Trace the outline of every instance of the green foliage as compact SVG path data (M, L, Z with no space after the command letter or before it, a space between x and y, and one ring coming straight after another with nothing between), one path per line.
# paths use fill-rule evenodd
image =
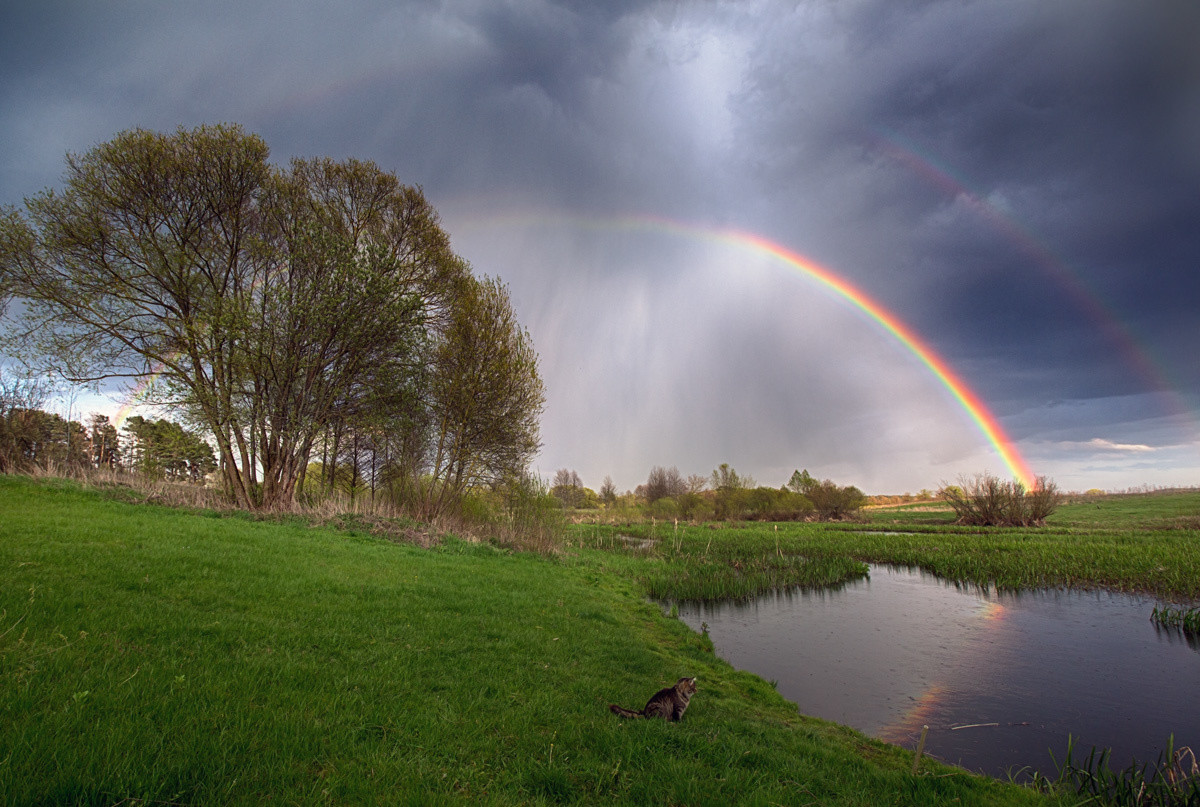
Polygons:
M667 497L661 497L649 503L648 508L648 513L650 517L660 520L675 520L679 518L681 514L681 510L679 505L674 498Z
M797 493L806 494L815 487L819 485L818 480L811 476L807 469L800 471L794 471L787 485L788 488Z
M166 419L151 420L135 415L128 418L124 427L130 438L126 450L128 460L127 467L139 473L174 480L200 482L217 467L211 446L197 435Z
M809 516L814 510L809 498L785 489L778 489L760 486L752 489L742 489L718 493L718 498L722 506L727 520L768 521L779 522L801 520Z
M494 484L523 475L540 446L538 423L546 397L530 335L517 322L506 287L497 280L485 278L481 281L468 280L460 290L448 324L434 354L428 400L436 430L430 472L437 485L431 488L437 495L426 500L425 515L436 515L447 503L472 485Z
M840 486L828 479L818 483L807 484L806 496L811 502L818 516L823 520L842 520L854 516L866 502L864 494L855 486Z
M0 791L11 804L449 804L540 804L555 800L592 804L894 804L1027 805L1055 803L1034 791L928 763L930 775L910 776L912 754L832 724L798 715L767 683L714 657L709 643L660 611L622 577L583 557L572 563L451 540L430 551L330 530L238 518L222 519L108 501L67 486L0 476ZM618 721L604 707L608 702L634 703L683 674L698 676L700 690L682 723Z
M1177 628L1188 634L1200 635L1200 607L1179 607L1167 605L1161 606L1156 605L1151 614L1151 620L1157 625L1167 628Z
M350 465L351 495L376 490L387 474L407 493L433 494L421 504L437 513L468 487L524 471L538 444L537 428L543 397L529 335L517 325L503 285L472 277L421 192L367 161L299 158L283 169L269 165L266 143L236 126L203 126L167 134L130 130L80 156L68 156L65 187L27 199L24 214L7 208L0 217L0 276L23 304L10 344L41 365L78 380L122 376L152 380L157 402L176 405L215 440L226 492L243 509L287 507L304 481L315 446L329 475L309 492L332 490L340 464ZM418 484L425 473L435 484Z
M49 397L50 388L44 379L33 374L16 372L0 363L0 472L20 471L39 466L45 467L47 458L38 446L51 445L55 431L42 417L41 408ZM65 428L59 433L65 438L67 433Z
M90 465L89 446L90 442L87 432L79 422L66 420L57 414L29 408L11 408L0 414L0 471L28 471L34 469L59 469L84 468Z
M762 590L749 574L759 562L790 557L893 564L923 569L948 581L1007 590L1069 587L1143 592L1168 600L1200 601L1200 553L1195 552L1200 528L1194 517L1182 520L1178 514L1200 510L1200 491L1114 497L1111 509L1088 503L1064 505L1043 528L969 527L953 523L955 514L944 509L873 509L864 512L862 521L851 523L776 523L684 525L627 524L617 527L582 523L569 529L569 540L627 556L638 563L622 566L623 571L646 582L662 577L699 580L713 570L685 574L662 567L720 557L732 572L723 570L723 596L748 596ZM769 580L772 586L804 585L805 579L786 571ZM675 595L669 588L654 588L666 597Z
M1124 769L1113 770L1110 760L1111 750L1092 748L1085 759L1077 762L1074 756L1074 738L1069 736L1066 754L1053 779L1039 773L1034 775L1034 785L1047 792L1073 791L1076 795L1086 798L1086 804L1110 805L1114 807L1192 807L1200 803L1200 764L1190 747L1175 748L1173 736L1169 737L1165 750L1154 764L1134 762Z

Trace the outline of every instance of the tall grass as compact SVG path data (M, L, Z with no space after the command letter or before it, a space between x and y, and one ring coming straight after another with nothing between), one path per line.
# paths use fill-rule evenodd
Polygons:
M1135 761L1124 769L1114 770L1110 762L1110 749L1092 748L1085 759L1077 762L1074 758L1074 740L1070 736L1064 762L1056 767L1054 778L1038 773L1033 774L1033 784L1045 791L1070 791L1084 798L1086 804L1109 805L1113 807L1195 807L1200 804L1200 765L1190 747L1175 748L1173 736L1168 739L1167 747L1155 763L1148 764Z
M30 470L29 478L48 480L65 479L128 503L153 504L268 521L298 520L313 525L364 532L391 540L429 547L451 533L470 539L519 550L553 554L561 548L565 520L560 507L537 478L528 477L516 480L495 491L469 491L460 503L432 521L416 519L411 509L381 491L374 497L361 490L355 497L335 489L318 495L302 495L286 509L248 513L238 510L220 490L208 486L107 469L49 467Z
M1177 607L1169 605L1155 605L1151 615L1151 620L1161 627L1170 628L1179 628L1182 632L1195 635L1200 634L1200 607Z

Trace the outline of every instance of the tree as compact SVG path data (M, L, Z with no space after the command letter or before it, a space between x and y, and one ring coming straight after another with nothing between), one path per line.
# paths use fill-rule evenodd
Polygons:
M565 508L579 508L583 503L585 489L577 472L563 468L556 472L551 489L551 494L557 498Z
M788 488L797 493L806 494L820 484L818 480L811 476L806 469L802 471L794 471L787 485Z
M31 441L30 433L36 413L50 396L50 386L45 379L29 373L16 372L11 368L0 364L0 472L8 472L21 469L30 459L28 448Z
M114 469L119 465L119 442L117 430L110 422L107 416L97 413L93 413L89 421L90 431L90 456L92 467Z
M677 467L665 468L661 466L654 466L650 472L644 490L644 495L648 502L652 503L664 498L675 498L688 491L687 487Z
M723 463L711 474L711 486L715 493L715 501L716 516L722 519L737 515L741 508L737 505L741 491L755 487L755 481L748 476L739 475L728 463Z
M606 505L612 505L616 503L617 497L617 492L611 476L606 475L603 481L599 492L599 496L602 502Z
M425 500L426 516L437 515L468 486L479 483L496 485L521 477L540 445L538 423L545 399L543 385L537 370L537 357L528 333L518 324L505 286L497 280L486 278L465 284L434 353L428 400L434 424L430 487Z
M976 526L1017 526L1028 527L1044 525L1046 518L1056 510L1062 498L1056 484L1045 477L1038 477L1029 491L1020 481L1004 481L987 471L972 477L960 476L959 485L944 485L939 496L948 503L956 513L958 523Z
M757 485L752 477L739 475L728 463L723 463L711 473L711 487L719 493L751 488Z
M414 383L431 363L425 344L450 325L460 290L470 285L469 268L450 251L449 240L422 194L367 162L294 161L287 171L270 167L266 143L236 126L204 126L167 135L140 130L128 131L80 156L70 155L64 191L48 190L27 201L25 215L8 208L0 216L0 265L10 289L26 303L14 342L32 344L48 368L76 381L121 378L154 382L158 402L179 405L215 439L227 492L241 507L279 507L291 502L317 438L393 406L415 405ZM465 434L472 412L456 412L455 434ZM474 472L462 463L452 466L456 479L475 478Z
M855 486L839 486L830 480L808 483L803 493L812 503L816 510L818 517L824 520L838 520L846 518L857 512L867 500L864 494Z
M127 419L124 428L128 435L125 446L128 467L132 470L152 477L183 481L200 482L217 467L211 446L197 435L166 419L151 420L135 415Z

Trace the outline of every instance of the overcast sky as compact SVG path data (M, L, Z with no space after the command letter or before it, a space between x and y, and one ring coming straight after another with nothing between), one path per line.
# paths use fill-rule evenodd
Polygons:
M369 159L427 192L459 252L481 273L503 278L538 350L548 393L538 468L545 477L566 466L596 489L608 473L622 491L643 482L653 464L706 475L721 462L777 487L797 468L875 493L914 491L984 470L1009 475L994 446L936 375L887 329L827 286L742 241L710 237L718 229L754 234L795 252L855 287L924 342L987 406L1033 469L1071 490L1200 483L1200 5L1191 0L1008 0L760 2L271 2L40 2L0 8L0 203L12 204L61 180L64 154L84 151L124 130L236 121L267 139L274 160L321 155Z

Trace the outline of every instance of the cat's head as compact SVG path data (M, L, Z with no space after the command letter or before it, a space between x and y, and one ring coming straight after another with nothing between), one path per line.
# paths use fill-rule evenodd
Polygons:
M696 693L696 677L683 677L678 680L675 689L689 695Z

